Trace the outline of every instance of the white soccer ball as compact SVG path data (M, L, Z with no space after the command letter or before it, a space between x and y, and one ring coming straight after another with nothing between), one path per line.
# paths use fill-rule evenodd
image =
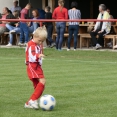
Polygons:
M53 110L56 104L56 102L55 98L51 95L44 95L40 98L39 103L39 105L41 109L45 111L49 111Z

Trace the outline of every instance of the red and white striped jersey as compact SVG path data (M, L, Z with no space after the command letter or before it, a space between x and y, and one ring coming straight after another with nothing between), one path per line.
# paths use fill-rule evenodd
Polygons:
M25 49L26 55L26 62L25 60L26 64L27 64L31 62L32 63L37 63L38 62L41 66L42 64L42 58L39 59L39 54L42 54L42 47L36 44L33 40L34 39L30 40L27 44L26 51Z

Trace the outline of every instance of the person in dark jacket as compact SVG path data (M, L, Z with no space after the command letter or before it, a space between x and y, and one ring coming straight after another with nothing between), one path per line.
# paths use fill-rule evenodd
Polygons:
M3 12L4 13L0 14L0 19L4 19L2 20L7 19L15 19L15 16L14 18L13 14L10 13L8 8L6 6L4 9L3 7ZM15 22L1 21L0 24L0 34L1 36L4 32L8 31L8 30L5 25L8 23L13 26L14 26Z
M55 43L53 39L52 40L53 27L53 23L51 22L45 22L44 24L46 27L48 34L47 38L49 42L49 47L53 48L56 44ZM52 13L50 11L51 8L48 6L45 7L45 13L46 11L45 15L45 19L52 19Z

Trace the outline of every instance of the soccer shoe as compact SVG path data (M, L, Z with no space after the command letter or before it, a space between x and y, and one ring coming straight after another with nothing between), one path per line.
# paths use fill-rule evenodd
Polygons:
M33 101L34 100L30 100L28 103L29 105L35 109L39 109L37 100Z
M32 108L30 109L34 108L28 104L25 103L24 108Z

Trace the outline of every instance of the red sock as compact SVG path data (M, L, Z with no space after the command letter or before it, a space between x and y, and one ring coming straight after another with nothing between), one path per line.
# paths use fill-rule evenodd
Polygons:
M44 90L44 86L45 87L42 83L38 83L37 88L36 86L35 90L30 99L35 100L37 100L39 97L40 99L40 97L42 94Z

